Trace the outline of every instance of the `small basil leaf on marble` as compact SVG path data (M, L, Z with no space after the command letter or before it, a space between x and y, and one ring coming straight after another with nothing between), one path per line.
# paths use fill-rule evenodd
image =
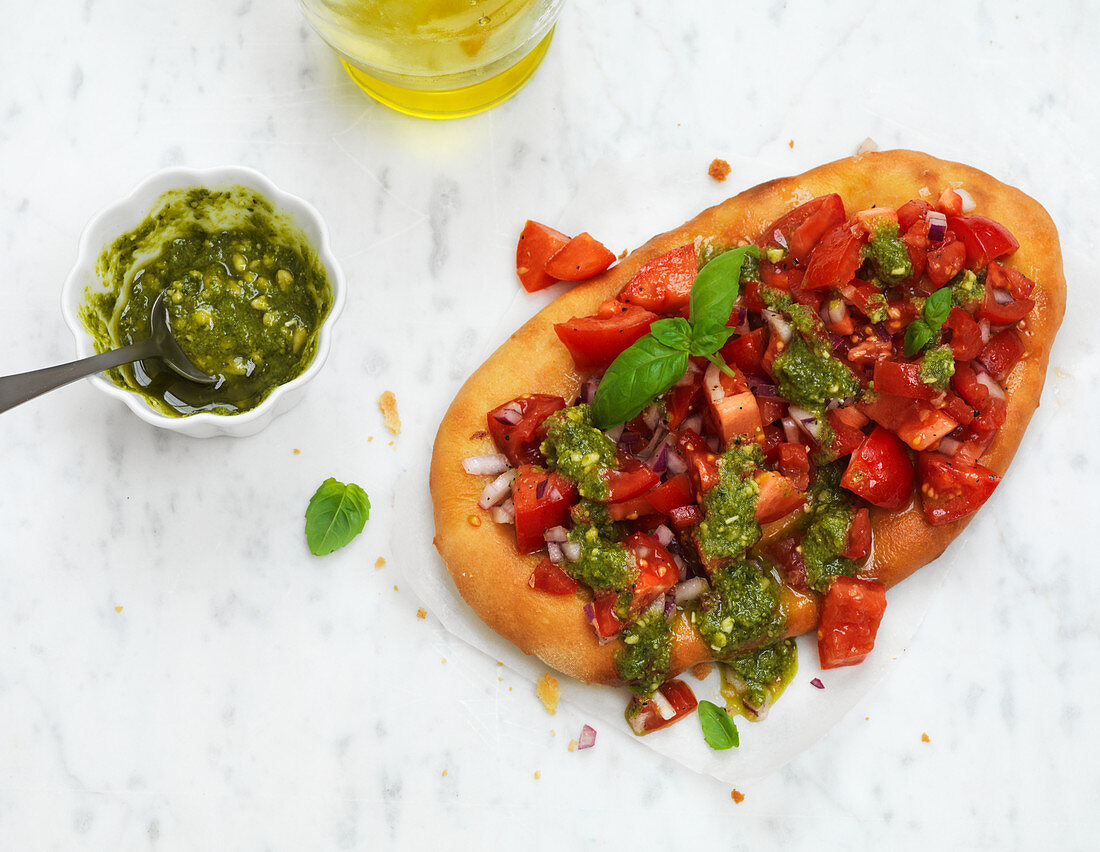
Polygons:
M660 342L673 349L687 350L692 340L691 327L687 320L681 317L658 319L650 325L649 333Z
M756 246L742 246L719 255L711 260L699 271L691 288L689 307L689 316L693 329L693 335L701 335L714 329L725 327L732 313L734 303L739 293L742 268L746 254L759 255Z
M725 750L739 746L739 738L736 726L726 710L707 700L701 700L698 705L698 713L704 738L708 746L715 750Z
M597 389L592 407L593 422L598 428L606 429L635 417L655 398L666 391L686 373L689 353L663 344L651 334L646 334L618 356L605 373Z
M305 533L310 551L315 555L326 555L346 545L361 533L369 516L370 504L368 497L361 487L353 483L344 484L333 478L328 478L319 487L310 500L305 513Z

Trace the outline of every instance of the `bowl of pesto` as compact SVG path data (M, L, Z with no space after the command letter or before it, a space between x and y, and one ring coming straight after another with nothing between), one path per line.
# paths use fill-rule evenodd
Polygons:
M139 341L148 335L150 306L163 291L173 334L193 364L218 379L212 387L198 386L179 377L157 359L142 360L93 377L90 381L153 425L197 437L253 435L300 400L305 386L320 370L330 349L333 326L342 309L345 293L342 273L332 253L325 224L315 209L302 199L281 191L260 173L240 166L203 170L169 168L144 180L127 198L96 215L83 232L77 260L62 293L62 310L77 342L79 357Z

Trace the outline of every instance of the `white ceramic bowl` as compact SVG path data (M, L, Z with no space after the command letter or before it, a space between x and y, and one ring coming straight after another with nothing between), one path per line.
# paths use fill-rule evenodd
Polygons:
M63 287L61 301L63 315L75 338L78 358L96 354L92 339L81 321L79 311L87 290L100 284L96 271L97 258L117 237L133 229L147 217L162 194L170 190L194 186L218 189L236 185L256 190L270 201L276 210L286 215L309 241L327 272L332 295L332 306L319 330L313 360L298 377L273 389L259 406L239 414L226 415L204 412L178 417L162 414L150 406L141 394L121 388L100 373L89 380L103 392L125 403L139 418L155 426L194 437L228 436L243 437L257 433L269 424L275 416L289 410L301 399L306 385L321 369L329 355L334 325L342 311L346 296L346 287L342 272L331 250L327 229L319 213L303 199L280 190L260 173L246 167L226 166L203 170L173 167L157 172L142 182L124 199L106 208L91 220L81 235L76 262Z

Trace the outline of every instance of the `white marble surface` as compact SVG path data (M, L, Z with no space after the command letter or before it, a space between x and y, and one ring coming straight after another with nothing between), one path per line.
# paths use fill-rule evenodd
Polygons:
M13 373L69 358L74 347L58 313L58 295L85 221L159 166L245 163L313 203L327 217L351 290L332 358L300 406L254 438L200 441L159 433L83 382L0 416L0 849L275 849L598 846L606 842L765 848L1088 848L1095 844L1100 771L1096 529L1100 376L1091 329L1099 306L1090 259L1097 254L1100 11L1085 2L928 4L695 2L658 16L655 3L572 0L544 65L520 96L487 114L453 123L430 123L394 115L360 95L290 3L141 4L107 0L18 5L6 0L0 102L0 231L6 270L0 284L8 331L0 340L0 370ZM549 717L525 680L449 634L411 592L392 546L394 488L425 452L440 406L503 333L520 300L510 256L525 217L556 221L601 161L642 161L674 150L764 160L788 174L851 152L868 135L883 147L910 146L977 165L1041 199L1061 228L1071 294L1045 397L1014 468L977 523L908 649L827 736L772 776L737 785L745 802L731 802L730 786L661 758L618 727L600 724L596 749L571 754L566 746L588 719L569 703ZM300 515L316 484L329 475L362 483L375 505L366 533L350 547L320 561L306 553ZM667 187L668 225L678 223L716 191L703 179ZM395 390L406 429L397 439L385 433L375 402L382 389ZM565 222L635 245L648 234L619 234L615 222Z

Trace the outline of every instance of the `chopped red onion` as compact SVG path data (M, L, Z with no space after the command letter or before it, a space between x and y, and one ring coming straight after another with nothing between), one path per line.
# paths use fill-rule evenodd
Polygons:
M981 371L976 371L976 380L981 384L986 387L991 397L998 399L1004 400L1006 396L1005 392L998 382L987 372Z
M968 191L962 188L956 188L955 191L960 197L962 202L961 209L961 213L968 213L972 211L976 208L976 203L975 201Z
M892 336L891 334L883 322L878 322L873 325L873 329L877 337L882 341L888 342L892 340Z
M547 541L547 549L548 557L552 563L559 564L565 559L561 545L552 541Z
M998 305L1006 305L1011 304L1014 300L1013 296L1006 290L999 288L993 288L993 295L995 300Z
M559 490L555 485L551 485L546 495L550 501L557 501L563 498Z
M799 428L791 416L783 417L781 421L787 443L798 443L799 437Z
M797 406L791 405L789 408L790 416L799 427L810 437L816 442L820 433L821 427L816 417L810 412Z
M687 466L679 454L670 449L666 454L666 460L667 470L670 474L675 475L686 472Z
M754 395L758 398L765 399L771 399L779 401L786 402L786 399L782 397L775 385L768 384L760 382L753 390Z
M931 210L926 213L926 221L929 227L928 239L932 242L937 242L943 239L946 234L947 223L945 214L938 211Z
M791 325L777 312L767 308L762 311L762 315L773 329L783 343L788 343L791 339L793 334Z
M582 750L591 748L595 745L596 735L596 730L588 725L586 723L582 728L580 736L578 741L577 750Z
M516 469L510 469L501 474L486 485L478 502L479 507L483 509L489 509L499 504L510 494L512 486L517 474Z
M780 229L774 229L773 238L778 245L785 249L788 249L788 243L784 235Z
M824 319L828 322L830 321L834 324L839 324L844 322L849 316L847 305L842 299L834 299L827 303Z
M818 689L824 689L825 687L823 683L820 679L816 677L809 682L814 687Z
M673 560L677 567L678 571L678 580L682 581L688 578L688 568L686 562L679 553L673 551ZM672 546L670 546L670 551L672 550Z
M653 457L662 442L669 434L666 428L661 425L654 433L650 441L637 455L639 459L649 459Z
M715 402L719 401L725 397L725 389L721 382L721 373L719 367L713 362L709 364L705 373L703 382L710 399Z
M703 418L702 414L696 414L684 419L681 424L681 430L690 430L700 434Z
M668 526L664 524L661 524L653 530L653 535L661 545L667 547L674 538L674 534Z
M662 414L661 406L658 402L653 402L643 411L643 421L650 430L656 429L661 420Z
M620 424L604 431L607 438L613 442L618 443L624 430L624 424Z
M941 439L935 451L948 456L953 457L962 445L962 442L955 438L948 436Z
M632 452L632 447L643 440L642 435L636 432L630 430L624 429L620 435L618 441L618 446Z
M675 612L676 608L675 596L671 593L667 593L663 597L663 615L667 618Z
M667 467L667 459L669 452L669 444L670 436L666 436L658 451L652 459L646 462L647 466L656 473L663 473Z
M708 590L708 584L706 580L700 577L695 577L678 583L674 588L675 599L676 603L681 605L688 602L695 600Z
M490 516L495 523L502 524L513 524L515 521L515 510L513 502L510 498L499 506L495 506L490 509Z
M565 560L571 563L575 563L580 560L582 553L582 544L569 540L561 543L561 547Z
M542 500L546 495L547 489L549 486L549 479L542 479L536 487L536 500Z
M544 540L547 542L561 543L568 540L568 530L563 526L554 526L544 531Z
M594 399L596 391L600 382L599 378L591 377L584 382L581 395L585 403L591 403Z
M502 454L489 454L485 455L473 456L463 459L463 467L466 473L473 475L491 475L495 476L506 472L510 467L507 457Z
M507 425L514 425L519 423L522 418L522 410L518 402L512 402L507 405L498 412L494 416L497 421Z
M702 370L695 363L689 361L688 368L682 378L675 383L674 387L689 385L693 383L696 375Z
M671 703L658 689L653 695L650 700L654 703L656 709L661 718L667 721L675 717L676 711Z
M989 340L991 335L990 328L990 321L984 318L978 322L982 342L986 344Z

